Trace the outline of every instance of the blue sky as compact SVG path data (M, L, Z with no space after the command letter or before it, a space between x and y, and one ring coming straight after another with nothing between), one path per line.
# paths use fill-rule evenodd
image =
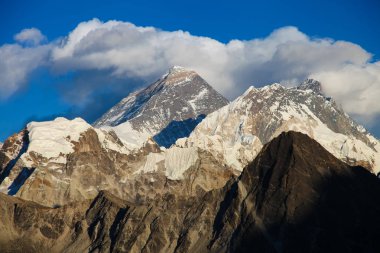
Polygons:
M207 81L225 95L234 98L252 83L259 86L273 81L294 82L314 74L329 83L333 80L351 80L347 73L358 73L369 85L357 87L354 83L346 90L347 83L328 87L328 91L336 97L346 110L379 137L380 133L379 115L380 109L370 103L363 103L359 100L375 100L367 94L377 94L379 83L373 80L377 73L376 63L380 58L380 35L378 25L380 21L380 4L377 0L359 1L354 0L338 1L193 1L186 2L171 1L32 1L0 1L0 50L6 45L14 45L6 52L17 52L12 70L24 63L18 59L30 59L31 63L25 66L26 76L18 81L12 86L0 83L0 142L9 135L20 130L27 121L49 119L59 115L70 117L80 116L91 122L107 109L131 91L159 77L170 64L178 63L194 68L205 75ZM232 39L247 47L251 44L245 41L258 40L259 50L269 50L271 43L277 43L281 49L290 42L317 50L332 50L325 58L335 53L340 60L330 65L329 58L325 63L317 53L314 60L320 64L315 66L306 59L297 60L314 71L293 72L293 69L300 69L299 65L292 65L291 70L285 67L287 63L300 56L291 55L291 59L278 59L267 61L261 66L253 60L227 75L221 80L214 76L221 72L229 71L238 57L221 58L226 64L221 67L219 63L211 62L210 67L202 66L193 58L177 57L181 53L180 48L174 51L175 56L166 55L160 68L152 67L150 62L142 61L139 66L148 66L149 71L140 74L130 62L122 62L120 66L107 58L103 59L104 68L100 69L78 58L51 63L51 51L40 47L59 47L62 39L84 22L100 27L109 20L129 22L139 27L151 26L157 28L150 37L162 39L167 35L161 31L174 32L180 30L189 32L190 36L176 33L172 43L154 54L164 54L168 47L172 48L179 44L193 44L190 48L198 52L197 47L202 47L207 43L208 50L221 47L220 51L215 52L215 60L223 53L230 55L232 46L226 46ZM19 39L15 42L14 36L24 29L35 27L45 36L35 45L24 39ZM118 30L131 36L134 28L123 27ZM361 50L349 44L341 45L335 41L345 41L361 47ZM50 54L36 58L37 53L29 48L40 48L39 54ZM116 44L124 54L129 56L130 52L119 44ZM263 67L275 68L275 72L265 70L266 75L260 76L263 71ZM357 99L354 95L359 91L366 90ZM99 48L99 44L89 41L93 48ZM107 41L107 37L96 37L97 41L103 40ZM0 61L5 62L10 62L11 59L3 57ZM202 36L209 39L204 41L196 36ZM89 22L96 17L99 21ZM282 42L284 36L287 43ZM113 39L109 43L116 43ZM351 64L348 68L346 62ZM290 49L285 55L289 55ZM352 103L357 100L358 104Z

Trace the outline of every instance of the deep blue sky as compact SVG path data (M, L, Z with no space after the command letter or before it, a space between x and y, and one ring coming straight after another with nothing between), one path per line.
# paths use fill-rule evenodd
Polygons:
M153 26L169 31L181 29L196 35L207 36L225 42L234 39L249 39L266 36L277 28L290 25L298 27L301 31L311 36L322 37L330 37L336 40L346 40L360 45L369 52L374 53L374 59L380 59L380 34L379 30L380 18L380 0L343 0L333 1L329 0L317 1L292 0L288 1L279 0L253 1L153 1L140 0L124 1L90 1L68 0L64 1L32 0L27 1L11 0L0 0L0 45L13 42L13 35L25 28L35 27L39 29L51 40L68 34L79 22L88 20L95 17L105 21L112 19L131 22L141 26ZM4 140L9 135L20 130L25 122L31 119L43 119L62 114L70 115L70 106L59 98L58 90L49 83L56 81L51 79L48 73L41 72L34 74L38 77L33 79L28 87L5 101L0 101L0 141ZM380 129L372 129L379 137Z

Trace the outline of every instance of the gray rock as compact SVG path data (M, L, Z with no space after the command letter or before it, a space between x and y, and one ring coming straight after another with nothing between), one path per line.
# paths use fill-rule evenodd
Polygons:
M152 134L152 136L157 134L166 127L173 121L181 122L190 119L195 119L202 115L206 115L220 108L228 103L228 100L221 95L216 91L203 79L195 72L179 67L173 67L167 74L157 81L144 89L131 94L112 108L94 123L94 127L111 126L116 126L126 122L130 122L135 130L140 131L144 130Z

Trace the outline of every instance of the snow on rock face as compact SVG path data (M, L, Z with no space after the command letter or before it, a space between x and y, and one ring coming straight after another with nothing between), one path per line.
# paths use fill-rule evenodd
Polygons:
M180 148L180 147L173 146L168 149L163 148L157 153L152 152L147 154L146 158L141 160L145 160L138 169L133 172L133 175L139 174L152 173L154 172L161 173L163 172L166 177L171 180L184 180L184 173L191 168L196 166L199 159L198 149L191 147Z
M95 127L100 128L113 129L124 142L136 147L140 147L149 137L153 137L174 121L181 122L190 119L196 119L201 115L206 115L220 108L228 103L228 100L217 92L195 72L176 66L160 79L146 88L131 94L112 108L94 123Z
M163 161L165 160L165 156L163 154L159 153L149 153L147 156L146 161L143 166L143 167L134 172L134 174L142 173L146 173L155 172L158 170L158 164Z
M322 86L320 82L316 80L312 79L307 79L297 87L297 89L304 90L310 90L317 94L323 95L321 94L323 94L322 90Z
M143 146L144 143L148 140L151 135L149 132L144 129L142 129L139 131L133 128L132 124L129 122L125 122L121 124L114 127L105 126L100 129L111 130L113 130L125 145L131 149L137 149Z
M112 150L117 152L127 154L129 150L116 140L117 137L114 137L106 131L94 128L81 118L76 118L71 120L61 117L59 117L52 121L38 122L32 122L27 125L27 129L29 138L29 145L26 153L21 157L27 166L31 166L30 152L34 152L40 155L44 158L51 159L58 163L65 163L66 161L65 157L66 155L74 152L75 145L86 131L91 130L95 131L95 142L100 142L101 147L107 150Z
M195 166L198 159L198 150L195 148L187 148L171 147L170 149L166 149L160 153L149 153L146 158L146 160L142 167L134 172L134 174L145 173L157 172L160 167L165 171L165 175L168 179L175 180L180 180L184 179L184 173L193 166ZM159 165L162 164L162 166Z
M210 114L199 124L188 138L178 140L176 145L184 147L193 146L206 150L237 170L241 170L248 162L254 158L263 145L284 131L294 130L307 134L316 140L335 156L348 163L362 165L376 172L380 172L380 143L361 126L354 122L333 100L322 95L320 83L312 80L308 80L297 88L286 88L278 84L269 85L262 88L250 87L244 94L228 105Z
M109 151L110 150L115 151L122 154L129 154L133 148L122 143L115 133L112 130L108 131L101 129L97 129L91 128L94 129L97 134L98 140L99 140L101 145L104 149Z
M0 167L0 192L11 194L24 199L35 201L44 205L64 204L69 202L92 198L102 189L114 192L120 197L133 199L144 193L149 192L150 197L155 197L157 184L159 191L173 191L172 187L166 187L164 183L173 180L190 180L187 176L186 171L201 166L200 159L203 155L203 175L197 175L200 179L194 182L194 187L201 185L202 189L213 189L220 186L229 178L227 172L220 171L221 178L215 177L215 171L220 167L212 156L207 157L203 154L198 154L195 148L181 148L160 149L151 138L138 152L129 152L114 132L93 128L81 119L70 120L59 118L53 121L43 122L32 122L27 129L7 140L6 144L0 152L0 161L7 167L11 160L16 160L9 173L3 173ZM179 188L182 182L168 182ZM207 176L211 174L213 178L209 181ZM185 194L193 194L192 189ZM22 154L20 159L14 159Z
M185 148L173 147L165 151L165 174L169 179L174 180L178 180L183 179L183 173L187 170L192 166L194 166L198 159L198 153L196 148Z
M0 191L31 200L37 200L42 204L51 205L55 203L64 203L83 198L93 197L96 192L87 191L101 182L103 186L118 190L120 186L115 183L116 179L127 174L122 168L128 159L129 151L121 142L114 133L94 128L79 117L73 120L58 118L52 121L40 122L30 122L25 130L7 140L5 148L0 151L0 162L5 164L6 170L0 170ZM108 176L115 174L115 178Z
M64 119L66 118L59 117L52 121L38 122L32 122L27 125L27 129L29 133L29 141L30 141L28 149L29 152L33 151L47 158L57 157L61 154L68 154L74 152L73 146L75 145L71 142L76 142L79 140L81 133L92 127L86 122L80 118L76 118L72 120Z

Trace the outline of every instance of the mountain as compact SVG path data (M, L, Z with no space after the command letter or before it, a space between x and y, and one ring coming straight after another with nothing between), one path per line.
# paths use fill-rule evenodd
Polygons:
M380 182L377 178L362 167L351 167L336 158L314 140L303 134L295 132L282 133L263 147L256 159L245 168L238 181L229 185L220 206L213 225L212 239L208 246L214 252L379 252L380 244L377 239L380 234L378 228L380 224L380 218L377 214L380 210Z
M185 148L173 147L169 149L160 149L154 141L148 140L139 150L130 150L120 140L114 132L94 128L82 119L78 118L71 120L63 118L58 118L52 121L29 123L23 131L8 138L0 151L0 192L19 197L26 200L31 200L46 206L52 206L63 205L71 202L94 198L102 190L106 190L119 197L134 202L148 202L163 195L176 193L185 196L190 197L209 190L222 187L227 180L233 176L232 169L226 166L220 166L218 161L208 152L200 151L196 148Z
M95 128L112 128L122 140L133 147L141 147L148 138L157 135L159 136L154 140L161 146L169 147L177 139L183 137L187 137L204 116L214 111L227 104L229 101L217 92L204 80L195 72L181 67L175 66L169 70L169 72L160 79L142 90L132 93L112 108L97 120L94 124ZM165 134L159 133L165 129ZM170 128L174 123L174 129Z
M64 199L75 199L80 196L85 197L95 197L91 190L97 185L93 180L102 181L101 178L106 178L117 164L113 162L112 157L118 154L121 162L130 152L120 141L114 133L96 129L80 118L69 120L62 118L57 118L52 121L29 123L25 129L7 139L0 151L0 191L12 195L16 195L35 200L42 204L55 204L62 203ZM90 172L89 168L96 170L96 174L84 176L75 176L80 170ZM88 185L88 189L83 190L83 186ZM76 180L70 181L73 176ZM112 177L106 179L112 181ZM91 164L96 161L96 165Z
M227 180L233 176L232 169L227 166L220 167L218 162L208 151L200 151L196 148L183 148L175 147L167 149L161 148L155 143L167 147L177 139L188 135L206 114L226 104L227 100L215 91L196 73L180 67L174 67L159 80L145 89L129 96L112 109L100 120L95 124L98 128L92 126L80 118L70 120L63 118L42 122L30 122L25 129L7 139L0 153L0 192L36 202L48 206L64 205L71 202L94 198L101 190L106 190L119 197L134 202L148 202L160 195L177 192L188 197L213 189L222 187ZM129 140L137 137L138 143Z
M196 127L190 137L178 140L176 145L167 149L159 147L153 139L149 138L138 148L132 148L121 139L112 129L95 128L80 118L69 120L62 118L44 122L31 122L23 131L8 138L0 150L0 192L36 202L47 206L64 205L71 202L94 198L101 190L106 190L118 197L133 202L145 203L166 194L178 194L189 197L222 187L229 178L240 175L242 168L255 158L263 146L282 131L295 130L305 133L318 141L335 156L352 165L360 165L378 172L378 141L346 115L332 99L324 96L318 82L308 79L305 83L295 88L286 88L277 84L258 89L251 88L232 103L208 115L204 120L202 116L181 121L173 120L155 136L155 140L160 139L172 142L177 138L170 133Z
M254 161L245 168L239 178L229 180L225 186L190 198L184 198L177 194L169 194L145 204L136 204L117 198L108 192L102 191L93 199L54 208L48 208L35 203L0 194L0 208L2 215L0 222L0 248L5 252L181 252L380 252L379 236L380 216L380 180L362 167L351 167L336 158L315 141L304 134L293 132L281 134L263 147Z
M316 140L330 152L340 159L353 165L361 165L375 173L380 172L380 142L348 116L343 110L332 98L324 96L321 84L317 81L309 79L297 87L287 88L278 84L274 84L260 88L250 87L243 95L224 107L208 115L194 130L189 137L178 140L175 145L185 147L196 147L208 151L229 166L241 171L244 166L255 157L265 143L277 136L283 131L295 130L307 134Z
M282 131L295 130L305 133L318 141L328 150L340 159L353 165L360 165L378 172L378 141L346 115L332 99L324 96L318 82L309 79L297 88L286 88L277 84L258 89L250 88L240 97L228 105L208 115L204 120L202 116L181 121L173 120L155 136L155 140L160 139L174 142L177 138L170 133L196 127L189 137L178 140L176 145L168 149L160 148L150 137L138 148L132 148L118 137L112 129L95 128L80 118L69 120L62 118L44 122L31 122L23 131L8 138L0 151L0 192L36 202L47 206L64 205L70 202L94 198L101 190L106 190L118 197L129 201L142 203L167 194L178 194L189 197L208 191L222 187L229 178L240 175L242 168L255 158L263 146Z

